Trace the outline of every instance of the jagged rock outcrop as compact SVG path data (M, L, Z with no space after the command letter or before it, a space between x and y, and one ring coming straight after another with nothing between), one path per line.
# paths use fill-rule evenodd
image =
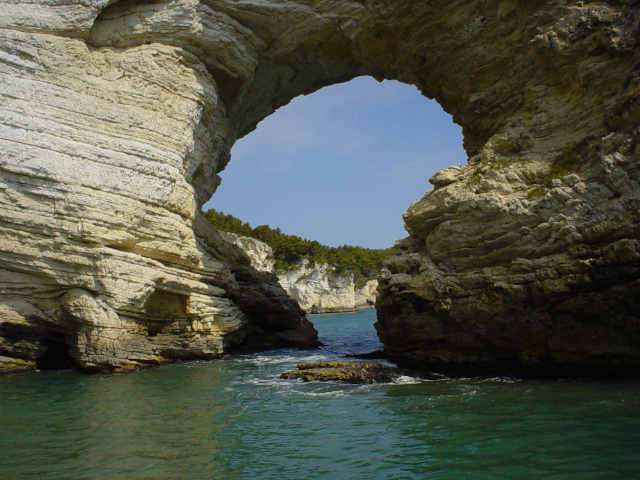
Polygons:
M468 168L449 168L430 179L435 188L409 207L403 218L410 237L398 245L401 255L391 260L380 288L377 329L388 354L401 364L428 367L455 374L516 373L538 375L633 373L640 371L640 223L640 149L638 145L638 51L640 11L632 2L598 3L577 2L539 11L525 30L514 34L521 44L513 43L516 71L495 89L519 85L520 91L501 107L503 123L481 148L471 149ZM509 28L494 17L483 22L498 32ZM490 96L491 89L469 101Z
M374 307L378 280L370 280L360 287L356 285L354 273L336 274L328 264L315 264L311 267L308 260L302 260L294 269L277 273L279 283L292 298L298 302L302 309L311 314L345 312ZM252 266L261 271L276 273L275 263L272 249L265 243L255 239L225 232L220 232L224 239L240 247L250 257Z
M0 364L10 369L31 368L44 354L66 346L76 363L86 369L117 369L175 359L216 356L252 335L310 344L314 340L299 311L288 303L273 280L249 268L246 258L204 227L196 212L215 190L233 144L278 107L298 95L363 74L415 84L428 98L435 98L463 129L470 165L434 176L435 189L410 207L404 218L410 235L381 282L378 301L379 333L390 356L404 363L472 370L555 367L636 372L640 365L640 257L639 232L640 16L637 1L614 0L602 2L437 0L431 2L331 0L316 3L297 0L130 0L40 1L0 0Z

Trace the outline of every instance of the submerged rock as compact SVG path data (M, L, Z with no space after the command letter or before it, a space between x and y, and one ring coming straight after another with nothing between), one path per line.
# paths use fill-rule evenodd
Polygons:
M298 371L285 372L280 377L284 379L301 379L306 382L315 381L333 381L354 384L388 383L395 381L401 377L411 377L423 380L436 380L446 378L444 376L426 372L421 372L393 367L377 363L365 362L336 361L297 364Z

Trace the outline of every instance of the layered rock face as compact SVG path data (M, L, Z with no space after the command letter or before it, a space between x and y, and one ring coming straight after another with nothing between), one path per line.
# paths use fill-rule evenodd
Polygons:
M285 272L277 273L278 281L290 297L297 301L301 308L310 314L348 312L374 307L378 280L370 280L360 287L356 285L353 273L336 274L328 264L323 264L310 266L308 260L303 260L295 269ZM276 273L273 251L267 244L258 240L221 231L222 238L240 247L250 257L252 266L261 271Z
M289 299L274 277L255 271L242 251L224 241L196 213L198 193L193 185L200 179L199 193L208 197L219 181L211 172L221 168L227 155L228 121L215 82L201 60L181 47L156 43L124 48L98 48L91 46L91 28L100 28L96 17L108 2L84 2L92 7L62 2L41 2L37 5L2 1L0 65L0 168L2 178L0 236L0 369L28 369L47 361L47 352L57 349L70 356L80 369L103 371L126 369L180 359L217 357L240 342L310 346L316 344L316 333L296 303Z
M363 74L410 83L441 104L463 128L470 165L441 172L431 180L435 187L404 214L410 237L400 245L401 255L390 263L379 290L378 331L388 353L402 363L458 369L539 368L637 370L640 365L639 156L640 93L639 16L636 1L608 2L436 0L431 2L331 0L316 2L285 0L85 0L0 1L0 364L12 369L31 368L62 345L80 368L110 370L183 358L212 358L241 342L313 344L313 330L272 277L251 268L245 255L219 238L195 213L215 190L232 144L278 107L298 95Z
M304 261L294 270L278 274L279 282L291 297L295 299L305 311L311 314L345 312L374 307L375 297L378 284L377 280L370 280L360 288L355 284L353 273L335 274L329 264L317 264L311 267Z
M482 146L468 138L469 167L442 170L430 180L435 188L411 206L403 216L410 237L398 245L400 255L389 262L387 274L381 281L377 329L389 355L403 364L434 368L453 374L514 373L540 375L632 373L640 372L640 214L640 152L638 134L640 78L638 72L639 8L623 2L590 4L577 3L534 13L528 26L500 22L500 15L484 18L482 26L508 38L478 52L479 59L471 64L470 78L477 79L475 68L496 68L504 78L466 98L483 106L476 112L500 121ZM506 71L487 58L487 52L512 48L513 59Z

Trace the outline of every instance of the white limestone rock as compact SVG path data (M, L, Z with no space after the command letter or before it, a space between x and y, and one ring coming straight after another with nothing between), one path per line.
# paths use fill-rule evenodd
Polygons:
M368 280L362 288L355 287L355 299L354 306L356 310L370 308L374 307L377 293L378 280Z
M302 309L311 314L323 313L347 312L374 307L377 284L377 280L369 280L361 289L356 286L353 273L336 274L331 267L327 264L309 266L309 261L305 259L292 270L284 272L277 272L272 249L265 243L249 237L245 237L226 232L220 232L223 238L241 248L250 257L252 266L261 271L276 273L278 280L288 295L298 302Z
M328 264L315 265L310 268L307 260L303 260L296 269L278 274L279 281L283 287L301 306L307 313L327 313L349 311L355 310L355 287L352 274L342 275L335 275Z
M240 247L249 257L251 261L251 265L259 271L271 272L275 272L275 261L271 247L265 243L253 238L242 236L227 232L221 232L220 233L223 239Z
M0 209L0 304L11 310L11 315L0 318L0 356L11 354L34 365L47 349L46 340L53 337L64 340L77 366L86 370L110 371L146 366L182 358L214 358L247 337L250 318L234 296L238 291L232 258L225 258L221 240L213 248L194 233L198 196L192 183L213 171L203 192L212 191L219 181L215 175L225 162L227 118L213 78L197 57L177 46L154 43L122 49L93 49L80 39L34 32L41 27L14 29L0 29ZM293 323L304 320L297 306L290 304ZM245 283L274 281L246 273ZM290 302L282 290L272 300ZM76 11L64 10L73 19ZM316 341L310 333L309 346Z

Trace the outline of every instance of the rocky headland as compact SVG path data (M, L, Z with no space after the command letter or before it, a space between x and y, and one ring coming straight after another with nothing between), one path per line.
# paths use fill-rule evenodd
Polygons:
M374 307L376 292L378 284L378 280L368 280L361 286L356 284L354 272L336 273L335 269L326 263L310 265L308 259L303 259L291 269L284 271L277 272L272 248L265 243L255 239L226 232L220 232L224 239L240 247L251 259L251 265L260 271L264 271L276 274L278 281L290 297L297 301L301 308L310 314L349 312Z
M398 245L399 256L389 262L378 289L378 332L388 355L401 364L463 372L547 370L554 373L640 372L640 34L640 9L636 1L483 1L257 0L84 0L0 1L0 369L33 369L54 352L63 352L82 370L110 371L190 358L213 358L242 343L313 345L316 333L271 274L258 271L196 213L215 191L232 145L277 108L297 96L362 75L414 84L427 98L435 98L462 128L469 165L440 172L431 179L434 188L413 204L404 216L409 238Z

